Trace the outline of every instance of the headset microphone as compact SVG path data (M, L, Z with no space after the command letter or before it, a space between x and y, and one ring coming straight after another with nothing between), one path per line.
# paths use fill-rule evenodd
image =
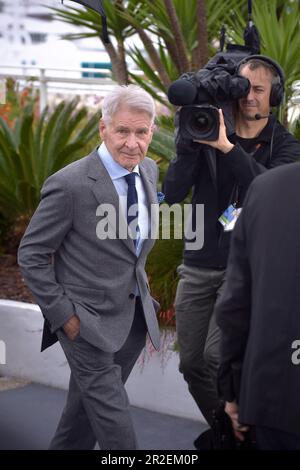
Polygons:
M265 119L269 118L270 114L266 115L262 115L258 113L257 114L256 113L254 117L255 119L256 120Z

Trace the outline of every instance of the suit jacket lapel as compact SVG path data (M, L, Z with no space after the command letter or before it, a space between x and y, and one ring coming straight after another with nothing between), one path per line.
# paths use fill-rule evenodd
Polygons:
M152 211L151 215L151 208L155 203L158 210L158 205L156 187L156 183L148 173L146 170L144 161L139 166L141 176L144 188L147 197L148 205L147 203L150 224L148 238L147 240L144 240L141 252L139 257L143 252L150 242L152 244L151 236L156 234L157 225L157 221L155 215L155 211Z
M147 197L149 207L153 204L157 203L157 199L156 184L153 180L148 174L143 164L143 163L139 165L139 167L141 176L144 187Z

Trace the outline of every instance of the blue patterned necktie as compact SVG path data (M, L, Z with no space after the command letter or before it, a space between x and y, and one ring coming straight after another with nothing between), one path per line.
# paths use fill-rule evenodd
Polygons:
M132 172L125 176L126 181L128 185L127 200L127 221L128 227L135 219L135 224L132 224L132 228L136 228L136 232L133 236L134 245L135 245L136 249L140 235L140 231L138 225L138 197L135 182L135 178L137 173ZM136 210L133 210L131 214L129 214L131 205L136 205Z

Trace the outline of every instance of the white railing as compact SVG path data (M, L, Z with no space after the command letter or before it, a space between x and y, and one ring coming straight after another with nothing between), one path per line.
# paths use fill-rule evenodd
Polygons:
M16 66L14 65L0 65L0 79L11 77L24 83L29 80L33 80L33 83L38 82L40 93L40 110L42 111L46 107L49 88L53 90L66 91L72 91L76 94L81 93L106 93L116 83L110 78L111 72L109 69L94 68L63 68L42 67L27 65ZM81 77L82 73L100 73L107 76L98 78L88 77Z
M298 80L293 83L292 88L293 92L292 101L293 104L300 104L300 80Z

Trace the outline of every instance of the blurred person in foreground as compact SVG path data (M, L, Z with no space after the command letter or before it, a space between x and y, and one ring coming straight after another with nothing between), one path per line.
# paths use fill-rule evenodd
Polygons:
M226 402L225 410L230 417L236 438L243 441L250 428L255 428L258 449L281 450L300 450L300 430L299 426L300 410L299 392L300 388L300 317L299 313L300 297L300 218L300 163L294 163L271 171L255 179L250 187L244 203L243 209L233 233L224 289L216 305L216 319L221 331L221 342L219 380L219 389Z

